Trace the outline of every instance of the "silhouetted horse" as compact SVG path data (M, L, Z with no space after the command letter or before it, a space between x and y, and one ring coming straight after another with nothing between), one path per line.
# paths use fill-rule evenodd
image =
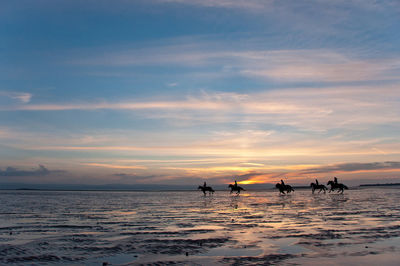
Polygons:
M231 184L227 187L231 188L231 192L230 193L234 192L232 191L237 191L237 195L238 193L239 195L241 190L245 191L245 189L241 187L236 185L236 186Z
M338 189L338 194L340 191L342 195L344 191L344 189L348 189L349 188L345 185L341 183L336 183L333 181L328 181L327 185L330 185L331 187L329 191L330 194L331 191L335 191L333 190Z
M320 189L318 193L320 193L323 189L324 193L326 193L327 187L325 185L321 184L320 185L316 179L316 183L311 183L310 186L312 188L312 192L314 195L314 191L318 189Z
M295 190L289 185L278 183L276 185L277 190L278 188L280 192L280 193L285 194L284 190L285 191L288 193L292 192L293 191Z
M207 186L198 186L198 189L201 189L204 194L205 195L206 195L206 191L208 191L210 195L214 193L215 191L211 188L213 187Z

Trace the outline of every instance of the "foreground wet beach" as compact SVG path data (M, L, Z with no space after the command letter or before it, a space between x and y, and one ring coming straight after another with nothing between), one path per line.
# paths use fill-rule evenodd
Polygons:
M226 191L218 191L212 196L205 196L200 192L105 192L9 191L0 191L0 264L6 263L20 265L32 264L99 265L106 262L112 265L168 263L201 265L308 264L343 265L370 264L398 265L400 256L400 188L372 188L349 190L342 194L313 194L308 190L299 190L292 194L283 196L274 191L248 191L239 196L231 195Z

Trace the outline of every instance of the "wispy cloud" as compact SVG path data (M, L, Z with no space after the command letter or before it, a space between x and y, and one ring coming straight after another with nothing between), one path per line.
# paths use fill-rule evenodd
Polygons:
M398 70L400 66L400 58L388 59L365 59L353 58L337 52L318 50L293 50L291 51L275 51L263 53L255 53L254 56L248 55L255 59L253 63L246 66L242 73L247 75L282 81L304 81L313 82L317 81L324 82L349 82L360 81L383 80L398 80L398 77L391 72L394 70Z
M175 87L179 85L180 84L176 82L173 82L165 84L169 87Z
M32 95L31 93L23 92L16 92L4 91L0 91L0 96L8 97L9 98L17 101L23 103L28 103L31 101Z
M329 173L357 172L361 172L378 171L380 172L385 171L400 171L400 162L393 162L389 161L387 162L383 162L361 163L345 163L323 166L319 166L321 167L307 169L302 172L305 174Z
M325 130L330 128L353 127L357 125L370 125L396 123L400 120L399 100L400 92L397 85L389 85L387 86L380 86L379 90L373 86L321 88L301 88L274 90L258 93L248 94L228 93L210 93L197 96L190 96L185 99L166 101L144 101L71 103L61 104L30 104L7 106L1 107L0 110L7 111L19 110L32 111L98 110L127 110L138 111L135 115L139 115L172 121L187 119L192 122L199 121L211 123L216 122L268 123L291 126L313 130Z
M214 102L182 101L176 101L152 102L126 102L108 103L104 102L100 103L91 103L69 104L36 104L16 106L7 108L7 107L1 109L4 110L16 110L39 111L51 111L74 110L88 110L105 109L124 110L157 109L206 109L214 110L224 108L223 105ZM199 104L204 104L200 108Z
M113 164L97 163L80 163L83 165L89 166L100 167L116 169L145 169L147 168L143 166L133 165L117 165Z
M155 155L182 156L235 156L250 159L262 159L285 158L287 161L290 157L294 158L303 156L303 158L312 157L327 157L338 156L346 157L366 155L377 155L376 151L370 147L359 147L347 144L344 142L339 143L335 142L331 144L318 147L314 147L322 142L321 141L309 142L305 144L301 145L301 141L279 148L276 144L272 147L258 147L257 144L239 146L242 143L235 143L237 146L232 147L232 142L228 141L216 144L208 142L204 142L203 144L185 145L157 146L39 146L25 146L20 148L27 150L34 150L39 151L43 150L54 151L100 151L119 152L144 152ZM398 156L398 145L388 144L386 150L386 155L394 154ZM353 148L350 151L349 147Z
M73 64L111 67L151 65L156 66L178 66L182 65L196 69L208 67L217 67L224 70L219 72L225 75L237 75L289 82L354 82L380 80L399 80L398 76L400 69L400 57L380 58L363 58L353 52L344 50L314 49L277 50L246 50L235 48L228 50L220 45L214 44L209 48L210 44L201 42L194 44L172 44L159 47L151 47L138 50L128 50L116 52L107 52L102 55L84 56L69 63Z
M0 138L10 138L8 137L14 136L14 137L16 136L12 134L8 128L1 127L0 130Z
M228 8L232 8L247 9L256 10L261 8L263 9L273 3L273 0L157 0L164 3L177 3L189 5L200 6L205 7Z
M313 7L317 10L329 3L330 9L351 8L355 8L371 10L377 10L393 7L397 7L397 2L392 0L385 0L378 3L374 0L355 0L341 1L343 0L329 2L317 0L303 1L297 1L295 4L291 1L258 0L155 0L162 3L174 3L197 6L201 7L224 8L232 9L232 8L244 10L253 10L266 11L264 10L276 11L282 9L291 9L290 6L308 8Z

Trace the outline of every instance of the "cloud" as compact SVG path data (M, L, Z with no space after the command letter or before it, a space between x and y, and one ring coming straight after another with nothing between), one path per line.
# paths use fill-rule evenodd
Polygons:
M173 82L165 84L169 87L175 87L179 85L180 84L176 82Z
M219 109L223 108L224 105L213 102L206 102L204 101L200 102L187 100L189 101L177 101L137 102L123 102L109 103L105 102L97 103L64 104L46 104L26 105L10 107L6 107L1 110L14 110L41 111L52 111L75 110L94 110L103 109L126 110L167 109L206 109L212 110Z
M179 122L192 124L235 123L285 125L312 131L324 131L334 128L342 128L353 129L357 126L365 127L375 125L393 125L400 122L400 113L399 104L400 94L399 85L381 85L378 90L376 86L342 86L319 88L294 88L270 90L265 92L244 94L236 93L205 93L180 99L157 101L150 100L115 102L59 103L61 104L29 104L0 107L4 111L45 111L92 110L132 110L136 116L164 120L179 126Z
M183 176L172 175L164 174L150 174L146 175L146 174L141 175L139 174L115 173L111 176L117 177L119 182L130 183L130 184L134 183L139 184L146 184L150 186L155 186L152 188L157 189L157 184L180 185L189 184L193 184L193 180L195 183L199 177Z
M133 165L117 165L113 164L97 163L80 163L83 165L99 167L109 168L116 169L145 169L147 168L143 166Z
M13 135L11 131L7 128L4 128L0 127L0 138L8 138L13 136L15 137L15 135Z
M281 9L292 9L291 5L300 9L300 7L305 8L309 8L313 7L318 10L328 4L331 9L337 9L355 7L359 9L376 10L380 10L385 8L398 7L396 1L388 0L380 1L379 4L374 0L367 0L327 1L316 0L304 1L297 1L295 5L292 1L279 0L281 1L267 0L157 0L158 2L165 3L169 3L182 4L203 7L248 10L256 10L265 12L267 10L274 11L278 11ZM328 14L328 11L324 12Z
M305 50L299 50L297 51L280 51L267 53L263 56L259 56L251 66L248 66L240 72L246 75L281 81L302 82L351 82L381 80L399 80L397 76L390 73L394 70L398 70L400 66L400 58L378 60L353 58L337 52L318 50L311 51Z
M266 50L248 50L237 48L226 49L219 44L208 43L200 40L194 44L188 43L178 43L132 50L112 51L86 55L69 62L70 64L79 65L118 67L137 66L181 66L190 67L187 71L206 71L210 68L223 69L217 72L221 75L242 76L276 81L291 82L355 82L379 80L399 80L400 57L380 58L365 58L360 56L358 52L354 52L350 50L320 49L306 49L278 50L274 49ZM98 54L103 54L99 58Z
M4 169L6 170L0 170L0 176L7 177L16 177L35 176L33 177L42 176L47 176L53 174L67 173L63 170L48 170L45 166L41 165L40 164L38 169L28 170L22 170L9 166Z
M311 175L315 175L318 177L323 177L328 174L334 173L337 174L339 173L343 175L347 173L362 173L366 174L370 172L378 173L391 172L400 172L400 162L392 161L388 161L386 162L360 163L345 163L330 165L320 165L320 166L298 171L295 170L296 167L283 169L276 169L266 170L262 169L250 170L244 173L240 171L229 175L217 175L219 179L226 180L236 180L242 184L257 184L278 182L281 179L287 179L291 182L302 182L309 179Z
M198 6L215 8L244 9L256 10L262 8L262 9L268 6L272 3L273 3L273 0L158 0L164 3L178 3L182 4Z
M31 101L32 95L31 93L23 92L16 92L4 91L0 91L0 96L4 96L14 100L16 100L21 103L28 103Z
M301 172L304 174L333 173L354 172L384 171L400 171L400 162L390 161L385 162L361 163L345 163L323 166L319 166L321 167L307 169Z

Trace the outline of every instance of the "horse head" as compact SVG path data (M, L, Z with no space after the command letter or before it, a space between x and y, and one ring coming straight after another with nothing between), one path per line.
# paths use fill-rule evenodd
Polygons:
M310 187L313 187L317 184L313 183L312 183L311 182Z
M330 180L330 181L327 182L327 185L329 185L333 186L334 182Z
M281 188L282 184L278 183L277 183L275 187L279 189Z
M202 186L198 186L198 189L203 189L203 187Z
M231 183L230 185L229 183L228 188L233 188L234 187Z

